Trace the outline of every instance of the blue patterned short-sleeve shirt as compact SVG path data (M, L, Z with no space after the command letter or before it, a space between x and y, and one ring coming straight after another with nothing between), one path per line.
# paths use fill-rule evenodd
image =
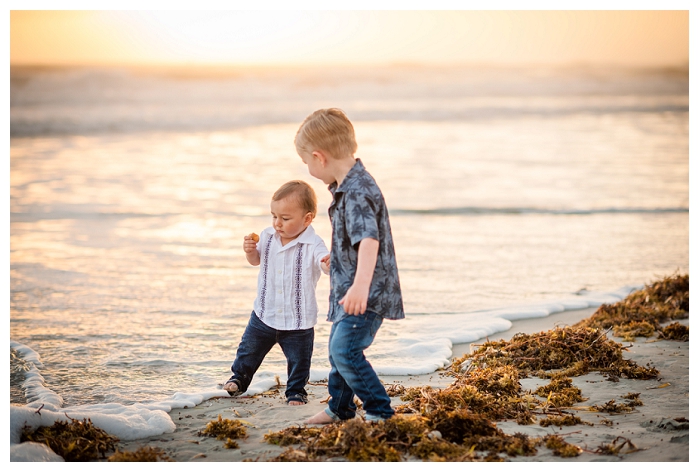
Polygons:
M362 239L371 238L379 241L377 260L368 297L367 310L374 312L386 319L401 319L405 317L394 247L387 208L382 194L373 177L367 172L359 158L338 187L336 182L330 185L329 189L333 196L333 201L329 208L329 212L332 228L331 259L331 289L330 293L328 321L337 322L348 316L338 301L342 299L354 281L357 265L359 243Z

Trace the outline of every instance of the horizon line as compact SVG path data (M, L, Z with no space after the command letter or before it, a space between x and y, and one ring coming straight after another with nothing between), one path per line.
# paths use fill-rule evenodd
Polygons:
M516 68L598 68L610 67L629 69L690 69L689 60L681 62L662 64L649 64L639 63L576 61L564 62L470 62L466 61L452 62L426 61L352 62L332 62L328 61L314 62L200 62L196 61L148 62L11 62L9 67L24 68L167 68L198 67L210 69L271 68L292 68L351 67L382 67L453 68L463 67Z

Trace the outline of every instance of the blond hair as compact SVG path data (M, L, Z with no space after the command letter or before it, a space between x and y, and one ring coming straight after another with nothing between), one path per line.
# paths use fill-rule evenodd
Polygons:
M298 152L304 151L309 152L319 149L327 152L335 157L353 156L357 150L357 145L353 125L343 111L337 108L329 108L315 111L306 118L300 126L294 139L294 143Z
M274 194L272 198L273 201L279 201L290 196L294 197L299 205L306 213L310 212L315 219L317 211L317 200L315 192L311 186L305 182L300 180L293 180L282 185Z

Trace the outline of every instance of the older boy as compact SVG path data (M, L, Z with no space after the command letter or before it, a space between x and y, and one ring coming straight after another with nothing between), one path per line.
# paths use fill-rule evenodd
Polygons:
M333 196L329 211L332 227L331 260L330 267L331 287L328 320L333 323L328 346L331 369L329 376L328 387L331 398L326 409L305 421L309 424L321 424L353 418L356 414L354 394L362 401L366 420L381 421L391 417L394 413L385 389L371 365L364 356L364 352L372 343L384 319L401 319L405 317L387 208L381 191L360 160L353 158L357 148L353 126L342 110L332 108L318 110L307 117L300 127L295 138L296 150L312 175L326 183Z

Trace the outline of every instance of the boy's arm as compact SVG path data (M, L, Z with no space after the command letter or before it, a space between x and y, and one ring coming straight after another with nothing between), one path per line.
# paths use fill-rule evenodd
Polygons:
M362 314L366 311L368 298L372 279L376 264L379 247L379 241L372 238L365 238L360 241L358 251L357 269L355 275L354 281L343 298L338 303L343 306L345 312L350 315L358 315Z
M330 254L324 242L320 239L318 239L314 249L314 256L321 270L324 274L329 275L330 271Z
M257 249L257 244L250 235L246 235L244 238L243 248L246 255L246 258L249 263L254 266L258 266L260 263L260 255Z
M330 255L328 252L320 261L320 265L322 272L329 276L330 272Z

